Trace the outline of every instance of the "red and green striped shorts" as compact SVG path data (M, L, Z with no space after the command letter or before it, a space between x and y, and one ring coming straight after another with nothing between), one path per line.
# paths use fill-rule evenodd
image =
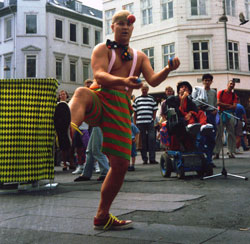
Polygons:
M125 91L113 90L102 88L98 89L92 90L93 100L93 105L91 111L86 114L85 118L85 122L92 126L98 126L102 129L103 135L103 139L102 152L107 155L111 155L121 157L130 160L131 154L131 119L132 109L130 100L127 95Z

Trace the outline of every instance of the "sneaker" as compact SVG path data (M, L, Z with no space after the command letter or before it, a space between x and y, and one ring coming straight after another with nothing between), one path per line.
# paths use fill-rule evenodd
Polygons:
M154 160L149 162L151 163L149 164L158 164L158 162Z
M54 124L55 128L58 138L59 146L61 150L66 150L70 148L72 143L70 135L70 125L71 119L70 110L68 104L65 102L61 102L57 104L54 115Z
M106 177L106 175L100 175L97 179L97 181L104 181Z
M60 164L63 168L64 165L64 162L62 160ZM66 166L70 166L70 162L65 162Z
M111 214L109 214L109 217L105 219L101 220L100 220L95 217L94 220L94 229L99 230L123 230L133 228L131 220L120 220L116 217Z
M133 166L129 166L128 169L128 171L135 171L135 167Z
M74 182L86 181L90 181L90 178L83 175L80 175L79 177L74 180Z
M227 152L229 158L235 158L235 155L232 153Z
M100 168L98 163L96 161L94 168L95 173L100 173Z
M235 150L235 154L241 154L241 153L240 149L236 148Z
M75 171L72 172L72 174L81 174L83 171L83 165L78 165Z

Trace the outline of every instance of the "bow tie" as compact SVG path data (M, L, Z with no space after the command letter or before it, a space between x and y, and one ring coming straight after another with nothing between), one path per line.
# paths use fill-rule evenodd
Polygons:
M121 56L122 60L129 61L133 59L131 55L130 55L128 51L128 47L127 45L123 45L116 43L118 42L112 41L108 39L106 43L106 46L110 49L114 49L121 48L122 50L122 52Z

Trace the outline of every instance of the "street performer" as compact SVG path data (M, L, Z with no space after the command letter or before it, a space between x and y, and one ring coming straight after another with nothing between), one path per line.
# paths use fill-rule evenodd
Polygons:
M72 135L83 120L92 126L100 126L103 133L103 140L102 151L108 156L110 164L110 169L102 185L101 192L101 197L97 213L94 219L94 229L127 229L132 227L132 221L128 220L119 220L109 212L112 203L119 191L123 183L129 164L131 152L131 114L132 110L130 100L133 89L139 89L142 85L138 78L142 72L145 79L151 86L156 87L168 77L169 72L178 68L181 63L177 57L172 60L158 73L154 73L148 58L144 53L133 49L129 45L130 39L134 26L135 17L125 10L117 12L113 17L111 27L114 34L114 42L109 40L105 43L98 44L94 49L91 58L91 62L94 78L94 82L90 89L85 87L77 88L70 102L68 107L66 103L59 103L56 109L54 119L60 147L63 148L70 146L69 127Z

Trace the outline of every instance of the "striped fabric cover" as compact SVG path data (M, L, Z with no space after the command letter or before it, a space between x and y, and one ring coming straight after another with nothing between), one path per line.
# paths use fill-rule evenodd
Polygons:
M130 160L131 154L131 146L132 142L131 137L131 119L132 109L130 100L125 92L116 90L112 90L103 88L98 89L93 91L97 96L95 101L94 100L95 107L98 107L101 101L102 110L99 110L98 117L96 114L97 110L93 108L92 112L86 116L85 121L91 125L100 126L103 132L103 145L102 149L103 153L125 158L125 159Z
M53 116L56 104L56 97L57 81L53 79L11 79L7 80L0 80L0 182L4 183L13 182L21 182L34 181L44 179L54 179L54 174L53 146L55 133L54 131Z

